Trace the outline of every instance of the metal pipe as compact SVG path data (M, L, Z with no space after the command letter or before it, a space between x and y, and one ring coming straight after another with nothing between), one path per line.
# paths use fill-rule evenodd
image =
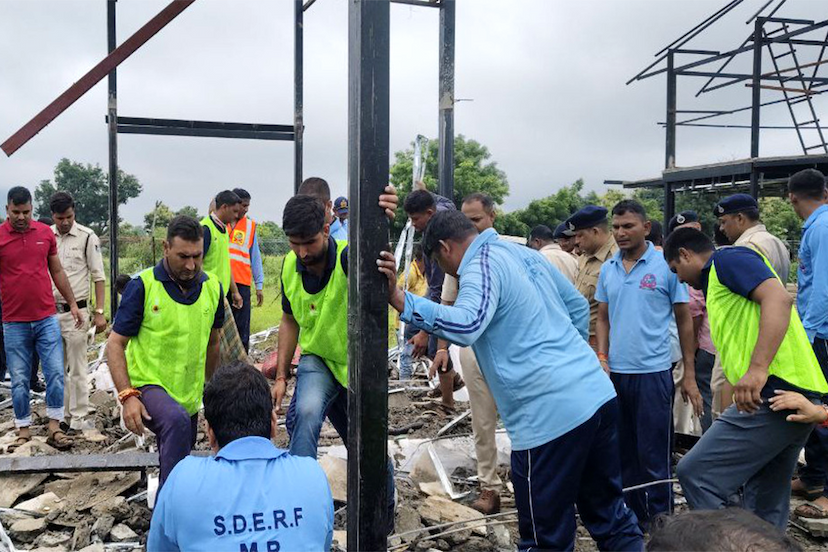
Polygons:
M297 194L303 179L303 52L303 14L305 7L302 0L294 0L294 111L294 193ZM315 0L310 0L306 7L310 7Z
M676 164L676 137L677 129L676 125L677 95L677 76L674 70L674 65L675 51L669 50L667 57L667 86L666 115L665 164L665 169L675 168ZM664 228L667 228L670 220L673 217L675 209L675 198L674 193L669 183L665 183L664 190Z
M118 235L119 225L118 168L117 105L117 68L113 66L108 76L108 107L107 111L108 139L109 174L109 202L110 274L110 315L113 322L117 313L119 298L115 283L119 274L119 258ZM110 57L117 47L116 30L117 0L107 0L107 50Z
M387 280L377 269L376 260L389 242L389 225L384 213L376 204L389 175L390 79L390 0L350 0L349 5L349 163L350 231L348 325L349 380L348 391L348 482L347 550L384 550L387 545L388 514L387 491L388 380L387 367L388 327Z
M751 114L751 146L750 155L752 159L759 157L760 149L761 91L762 57L763 35L763 27L765 20L761 17L756 19L754 25L753 50L752 105ZM755 167L751 168L750 192L752 197L758 198L758 173Z
M439 48L439 124L438 166L439 194L454 201L454 102L455 58L455 26L456 4L455 0L443 0L440 5Z

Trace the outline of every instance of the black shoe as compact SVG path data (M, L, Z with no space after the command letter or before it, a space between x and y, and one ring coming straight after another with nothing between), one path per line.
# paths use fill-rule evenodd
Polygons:
M30 390L34 392L40 393L44 393L46 390L45 384L41 383L38 379L38 381L34 382L30 385Z
M69 436L73 436L78 434L77 430L71 428L69 424L68 425L65 421L61 421L59 425L60 430L64 432L65 434Z

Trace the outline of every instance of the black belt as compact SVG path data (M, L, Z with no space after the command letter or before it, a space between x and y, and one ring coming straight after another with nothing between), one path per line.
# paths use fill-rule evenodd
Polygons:
M56 306L57 312L62 314L71 312L71 309L69 305L64 303L57 303ZM77 301L77 305L78 309L82 309L87 307L87 300L80 300L82 301Z

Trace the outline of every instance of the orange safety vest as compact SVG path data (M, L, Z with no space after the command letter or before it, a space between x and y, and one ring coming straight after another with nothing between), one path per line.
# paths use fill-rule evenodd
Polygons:
M240 220L230 229L229 242L230 259L232 275L235 282L239 285L244 285L250 287L252 283L252 273L250 252L255 234L256 228L256 223L247 216Z

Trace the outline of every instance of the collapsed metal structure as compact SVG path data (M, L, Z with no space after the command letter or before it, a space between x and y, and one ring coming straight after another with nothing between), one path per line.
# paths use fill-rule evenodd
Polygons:
M626 84L666 74L666 120L660 123L665 129L665 168L660 177L636 181L607 181L608 184L621 184L626 188L663 188L665 224L675 213L675 192L708 193L747 191L753 196L784 193L788 177L800 170L813 167L828 172L828 141L813 101L814 97L828 92L828 76L820 76L820 69L828 63L828 20L819 21L778 17L777 13L788 0L769 0L745 22L753 28L740 46L724 52L686 48L688 43L742 4L746 0L731 0L723 7L658 52L655 61L630 80ZM750 128L750 158L683 168L676 164L677 127L730 128ZM677 109L678 76L706 79L694 97L737 85L751 88L751 104L745 107L708 110ZM802 151L801 155L774 157L760 157L760 133L767 129L795 131ZM762 114L768 107L786 105L792 125L778 126L761 124ZM734 61L751 55L751 72L726 71ZM750 112L750 125L721 122L721 117ZM762 101L762 90L779 92L783 97Z
M453 198L455 0L352 0L349 4L349 194L351 198L351 225L349 265L349 374L348 548L352 550L378 550L386 547L387 373L387 284L374 263L388 243L388 221L375 203L387 183L389 164L389 81L390 3L440 9L439 56L439 192ZM318 0L294 0L294 122L288 125L119 117L117 103L117 67L196 0L174 0L118 47L116 37L116 0L107 0L107 54L105 58L0 146L9 157L106 76L108 76L108 105L107 114L110 198L110 276L113 283L118 275L118 134L131 134L294 141L294 193L303 180L303 48L304 12ZM107 469L107 458L77 465L77 469ZM110 298L113 317L117 309L118 293L113 285ZM155 459L142 457L139 468L149 467ZM17 469L52 469L53 461L40 466ZM119 470L137 462L120 459Z

